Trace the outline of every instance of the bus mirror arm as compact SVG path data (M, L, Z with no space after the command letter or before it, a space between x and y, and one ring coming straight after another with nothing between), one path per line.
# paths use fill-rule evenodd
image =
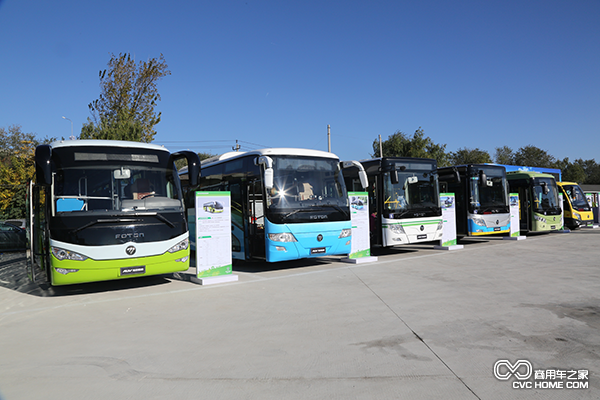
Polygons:
M273 188L273 171L272 164L273 162L271 158L267 156L259 156L255 161L255 165L264 165L265 168L264 173L264 185L267 190Z
M51 185L52 181L51 164L51 160L52 150L51 146L46 144L47 145L41 145L36 147L35 151L36 169L37 183L43 185Z
M358 173L361 184L361 185L365 190L368 186L368 178L363 166L360 162L352 160L353 161L343 161L342 163L342 167L345 168L356 167L359 169Z
M188 165L188 173L190 186L194 187L198 185L198 179L200 172L200 163L199 156L195 152L189 151L181 151L171 154L169 165L172 165L177 159L186 158Z

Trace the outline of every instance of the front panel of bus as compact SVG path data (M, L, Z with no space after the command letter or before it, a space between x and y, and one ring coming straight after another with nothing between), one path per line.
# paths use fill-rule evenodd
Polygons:
M388 172L381 173L381 179L377 193L381 219L381 232L382 246L388 246L438 240L442 237L442 222L437 171L435 161L424 161L408 160L396 161L384 159L380 170Z
M566 226L571 229L577 229L583 226L593 226L593 213L585 195L579 185L575 183L559 182L557 184L563 196L564 221Z
M507 233L510 231L510 219L508 187L504 168L495 167L471 166L467 169L467 221L468 235L476 236Z
M562 217L562 213L559 201L558 192L558 188L553 177L536 177L532 179L530 208L532 210L531 231L546 231L557 230L561 228Z
M349 202L338 159L284 155L273 155L273 188L265 192L264 210L265 256L267 261L272 262L322 256L349 254L351 249L351 228Z
M189 265L188 233L185 221L179 180L169 161L169 152L140 148L90 146L86 147L67 146L52 149L52 183L48 200L50 260L51 267L50 276L52 284L57 285L126 278L130 277L168 273L187 269Z

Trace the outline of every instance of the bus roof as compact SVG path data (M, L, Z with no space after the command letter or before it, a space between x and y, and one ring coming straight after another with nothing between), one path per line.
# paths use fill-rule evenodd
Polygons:
M246 156L278 155L301 156L327 158L339 160L338 156L332 153L318 150L295 148L267 148L265 149L261 149L244 152L229 152L203 160L201 164L209 164L221 162Z
M86 146L101 147L117 147L146 149L170 152L163 146L154 144L116 140L61 140L50 143L51 148L70 147L82 147Z
M556 181L555 177L552 175L538 172L530 171L511 171L506 173L507 177L507 179L514 178L532 177L533 178L540 177L547 178L551 178L555 180Z

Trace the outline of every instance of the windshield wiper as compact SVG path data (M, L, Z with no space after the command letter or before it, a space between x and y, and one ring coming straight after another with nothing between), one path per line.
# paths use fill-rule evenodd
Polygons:
M283 216L284 219L290 217L290 216L295 214L301 211L305 211L301 209L296 209L292 211Z
M128 222L139 222L143 220L139 219L132 219L130 218L126 219L118 218L116 219L97 219L96 221L92 221L74 230L73 232L76 233L82 230L99 223L107 223Z
M73 231L75 233L88 228L99 223L125 223L140 222L144 220L140 218L114 218L112 219L99 219L90 222L78 228ZM148 213L138 213L132 214L137 217L140 216L153 216L168 225L169 227L174 228L175 226L173 223L159 213L150 212Z

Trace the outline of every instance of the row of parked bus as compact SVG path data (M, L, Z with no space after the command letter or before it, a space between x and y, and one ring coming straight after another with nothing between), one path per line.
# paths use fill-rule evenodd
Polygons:
M28 268L33 279L43 269L51 285L60 285L170 273L187 269L190 262L190 242L195 236L195 196L195 191L228 191L231 197L232 258L243 260L257 259L272 262L350 253L352 232L348 191L368 192L371 245L381 247L440 240L443 228L440 193L455 193L457 234L471 236L508 233L510 228L509 193L518 193L520 201L520 230L525 232L561 229L561 209L558 193L563 192L566 224L574 228L593 223L591 210L578 184L557 183L552 175L529 172L506 172L503 166L483 164L437 168L435 160L397 157L378 158L364 161L342 161L333 153L303 149L270 149L228 153L200 162L196 154L188 151L171 153L161 146L120 141L70 140L39 146L35 152L36 174L30 185L28 230L29 234ZM177 172L175 160L185 158L188 166ZM217 205L203 205L216 212Z

